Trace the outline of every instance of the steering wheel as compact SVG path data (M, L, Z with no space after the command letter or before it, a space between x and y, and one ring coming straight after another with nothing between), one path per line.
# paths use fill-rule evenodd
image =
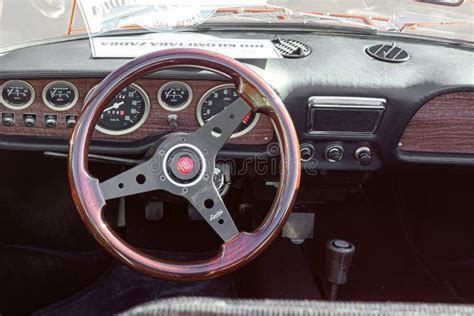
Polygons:
M116 258L131 268L149 275L166 279L187 281L213 278L233 271L246 264L265 250L281 231L293 207L299 186L300 170L299 142L292 120L279 96L261 77L238 61L220 54L198 49L170 49L141 56L127 63L110 74L96 87L83 108L70 140L68 171L72 196L81 218L90 232L102 246ZM155 147L154 153L147 161L101 183L88 172L88 154L90 141L97 121L103 110L116 94L138 79L153 72L174 67L192 67L209 70L227 77L235 84L239 98L193 133L171 133L161 138ZM155 190L164 190L187 199L221 238L223 243L217 255L207 260L188 262L178 262L154 258L127 243L107 225L102 212L107 200L147 192ZM260 226L253 232L239 232L213 183L212 177L216 157L219 151L251 110L265 114L271 119L281 148L280 181L274 201L268 214Z

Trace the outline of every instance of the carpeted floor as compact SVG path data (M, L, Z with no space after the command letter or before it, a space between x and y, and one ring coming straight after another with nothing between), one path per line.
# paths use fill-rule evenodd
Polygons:
M130 269L114 261L109 268L103 273L99 279L70 297L55 303L34 313L34 315L85 315L94 316L115 314L142 303L156 299L180 296L205 296L234 298L238 296L234 281L234 277L230 275L206 281L194 282L172 282L150 277ZM152 253L161 258L171 258L175 260L194 259L187 255L156 253Z
M474 255L472 222L474 218L470 201L472 188L467 180L468 174L463 177L453 172L441 173L411 174L382 177L365 188L365 195L354 195L344 202L337 202L321 205L317 207L315 240L305 243L305 251L311 259L313 272L318 275L322 274L324 246L327 240L335 238L345 239L354 243L357 249L350 274L348 283L340 288L340 300L468 303L474 303Z
M309 268L306 264L299 246L292 245L288 240L279 239L268 251L255 261L245 268L229 275L205 281L195 282L172 282L146 276L115 262L103 273L99 279L70 297L55 303L34 313L36 315L111 315L145 302L160 298L183 296L199 296L233 298L249 297L253 298L292 299L318 299L322 298L312 277ZM154 255L163 258L171 258L175 260L187 260L196 259L195 255L157 252L149 252ZM200 254L199 258L203 256L206 254Z

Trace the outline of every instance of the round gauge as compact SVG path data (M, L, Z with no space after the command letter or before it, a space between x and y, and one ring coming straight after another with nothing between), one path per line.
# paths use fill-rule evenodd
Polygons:
M189 85L188 85L183 82L173 81L165 84L159 89L157 97L160 105L165 109L171 111L179 111L184 109L191 103L193 95L192 90Z
M200 125L203 125L223 110L229 105L239 98L234 85L230 84L226 84L224 85L218 86L206 92L199 102L197 109L197 118ZM251 111L244 119L240 125L231 137L232 138L238 137L243 135L250 131L257 123L261 114Z
M50 83L43 89L42 98L45 105L54 110L59 111L64 111L69 109L73 107L77 102L79 95L77 88L72 84L66 81L55 81Z
M99 131L105 134L112 135L122 135L130 133L139 128L146 120L150 111L150 101L145 91L139 86L135 84L131 84L124 89L113 98L103 111L97 123L96 128Z
M25 109L33 103L35 96L35 92L33 87L28 83L24 81L18 80L12 80L4 83L1 87L1 93L0 102L10 109L17 110Z

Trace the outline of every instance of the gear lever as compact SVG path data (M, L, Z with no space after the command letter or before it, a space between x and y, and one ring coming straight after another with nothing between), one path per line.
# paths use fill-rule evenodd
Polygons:
M346 283L352 260L355 253L355 246L349 242L342 240L336 240L329 240L326 245L326 253L325 278L329 286L328 296L329 300L336 300L337 298L339 286Z

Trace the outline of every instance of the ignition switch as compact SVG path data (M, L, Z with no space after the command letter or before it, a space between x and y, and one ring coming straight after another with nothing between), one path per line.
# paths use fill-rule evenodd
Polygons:
M222 196L226 195L230 187L231 171L231 165L227 163L217 163L213 173L213 181L216 188L220 194Z

